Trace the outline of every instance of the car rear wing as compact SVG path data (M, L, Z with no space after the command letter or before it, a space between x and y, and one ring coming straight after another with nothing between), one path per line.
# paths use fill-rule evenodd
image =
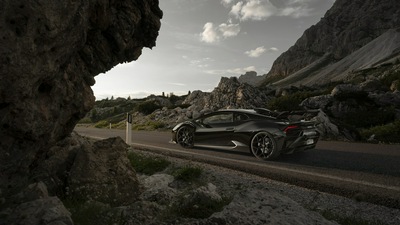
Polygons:
M288 111L281 111L283 112L268 110L270 109L260 108L253 109L258 113L271 117L278 119L284 119L292 121L309 120L314 117L317 116L320 111L319 109L315 110L308 110Z

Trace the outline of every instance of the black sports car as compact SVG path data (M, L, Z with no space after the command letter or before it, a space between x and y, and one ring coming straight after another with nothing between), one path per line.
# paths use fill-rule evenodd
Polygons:
M297 119L293 121L293 117L299 117L299 114L303 114L302 118L311 111L293 112L279 112L271 111L267 109L258 108L256 109L233 109L216 111L199 117L195 119L183 122L175 126L172 131L172 142L177 143L186 148L192 148L193 146L235 148L239 146L247 146L252 154L256 157L267 160L273 159L277 157L281 154L289 154L298 151L315 148L317 142L319 138L319 133L315 127L315 122Z

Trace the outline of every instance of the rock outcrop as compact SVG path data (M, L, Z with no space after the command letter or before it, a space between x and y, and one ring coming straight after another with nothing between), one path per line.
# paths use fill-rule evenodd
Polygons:
M217 87L209 94L202 94L198 92L192 92L183 103L192 105L194 111L198 111L205 110L203 109L216 110L226 108L254 108L259 107L263 105L272 98L266 94L258 89L246 83L240 83L238 78L234 77L228 78L222 77Z
M0 64L0 173L0 224L72 224L69 213L55 195L62 197L72 193L82 200L91 199L108 201L115 204L128 204L138 197L133 193L138 192L138 184L135 172L126 162L126 147L121 140L110 140L89 144L79 138L68 138L76 124L93 107L95 99L91 87L95 82L94 78L97 74L105 72L120 63L132 61L138 59L144 47L153 48L161 25L162 12L157 0L119 1L92 0L42 1L2 0L0 4ZM32 185L40 187L39 194L25 195L23 190L29 189ZM17 202L13 196L19 196Z
M261 84L262 81L265 77L265 75L256 75L258 74L254 71L250 71L238 77L239 82L244 83L245 83L249 84L253 86L257 86Z
M77 152L69 174L67 183L64 185L68 187L68 196L85 201L92 200L109 204L115 206L127 205L133 203L137 198L140 192L138 179L127 157L127 151L128 145L119 137L95 142L91 145L86 145Z
M140 56L143 47L152 48L158 35L162 13L158 5L158 0L134 1L114 1L94 0L51 2L53 1L37 1L5 0L0 3L1 12L0 35L0 109L0 185L1 193L6 195L11 191L16 191L29 183L29 173L38 166L50 147L70 134L77 122L92 108L95 99L90 87L95 83L94 76L110 69L120 63L135 60Z
M385 0L381 1L371 0L362 1L354 0L350 1L346 0L337 0L332 7L318 23L306 30L302 36L297 41L294 46L277 58L267 76L270 80L271 77L284 78L308 66L312 66L307 73L303 73L303 77L297 79L302 79L308 75L308 73L323 69L323 68L344 58L369 43L389 30L398 28L400 20L400 2L396 0Z

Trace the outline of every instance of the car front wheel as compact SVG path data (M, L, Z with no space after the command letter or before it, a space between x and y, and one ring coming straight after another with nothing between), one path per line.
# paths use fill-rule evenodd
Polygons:
M275 158L279 156L279 152L277 148L276 142L272 136L272 135L267 132L262 131L255 134L251 140L250 147L251 152L255 157L266 160L270 160Z
M178 144L185 148L192 148L194 145L194 129L191 127L187 126L183 126L177 130L176 139Z

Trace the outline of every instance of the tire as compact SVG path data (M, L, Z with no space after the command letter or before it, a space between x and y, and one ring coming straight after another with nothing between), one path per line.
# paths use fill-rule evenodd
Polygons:
M263 131L256 133L251 140L250 146L250 150L253 155L258 158L265 160L270 160L274 159L279 156L280 152L278 151L276 142L272 135L267 132Z
M194 145L194 130L192 127L188 126L181 126L177 131L176 136L176 140L178 144L185 148L192 148Z

